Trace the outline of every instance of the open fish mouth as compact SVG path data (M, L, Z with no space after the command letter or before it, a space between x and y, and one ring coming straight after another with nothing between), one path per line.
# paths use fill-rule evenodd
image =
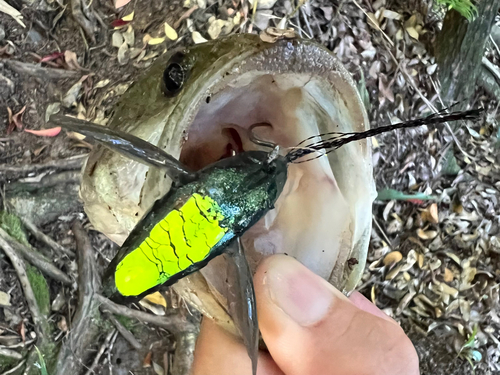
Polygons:
M311 42L298 40L282 40L272 44L264 43L254 36L237 36L190 49L184 53L190 64L190 74L182 91L167 98L161 91L161 78L169 57L154 64L148 77L139 82L124 95L110 126L140 137L172 154L192 170L198 170L216 161L245 151L263 149L250 139L250 127L257 137L289 150L308 137L327 132L353 132L366 130L369 126L366 113L352 78L329 51ZM352 291L360 278L364 267L371 228L371 206L376 194L372 174L370 140L364 139L349 144L325 156L303 163L290 165L284 190L272 210L241 237L246 256L253 272L264 257L278 253L284 253L294 257L345 293ZM86 164L81 191L86 211L94 227L121 245L130 231L157 198L165 194L170 187L170 180L162 172L127 159L104 148L96 147ZM226 258L220 255L198 272L179 280L174 286L175 290L193 303L201 311L233 331L234 327L228 312Z

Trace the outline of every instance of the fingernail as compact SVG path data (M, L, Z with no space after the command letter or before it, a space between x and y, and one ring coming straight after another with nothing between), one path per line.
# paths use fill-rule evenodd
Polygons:
M277 256L275 259L271 260L267 272L264 283L268 290L270 299L292 319L299 324L303 326L309 326L323 319L330 308L335 297L332 291L328 286L325 281L294 259L286 256Z

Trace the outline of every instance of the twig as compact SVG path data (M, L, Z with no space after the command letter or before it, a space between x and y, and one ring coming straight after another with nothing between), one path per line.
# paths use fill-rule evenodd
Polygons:
M101 346L93 361L92 365L90 366L85 374L86 375L90 375L94 373L94 370L97 366L102 355L103 355L111 340L116 331L117 330L112 330L107 336L104 342Z
M127 330L112 314L108 313L105 313L106 317L112 322L116 329L123 337L134 349L139 350L143 347L142 346L137 340L132 333Z
M71 8L73 17L82 28L93 43L96 43L94 32L94 26L92 22L88 19L84 13L84 9L82 6L81 0L71 0Z
M485 57L482 58L482 63L495 77L498 83L500 84L500 70L496 65L492 63Z
M16 366L9 370L4 372L1 374L0 375L8 375L16 373L18 369L19 369L25 364L26 360L21 360Z
M177 314L173 314L165 316L159 316L137 310L134 310L124 306L115 303L101 295L95 295L95 298L103 308L114 314L122 315L127 317L136 319L143 322L150 323L168 330L175 334L186 331L192 330L195 328L193 324Z
M173 24L173 28L176 29L180 26L183 20L189 18L192 13L196 10L198 9L198 5L194 5L190 8L180 16L180 18Z
M94 297L100 288L100 279L97 272L93 256L94 255L90 239L80 223L76 220L72 227L76 242L78 254L79 284L78 307L74 317L72 329L58 356L55 375L78 374L80 369L79 366L84 361L86 356L89 352L89 348L95 343L96 338L100 333L99 328L95 323L99 315L98 303Z
M28 218L20 216L20 218L24 225L34 236L34 237L43 242L51 248L57 253L61 256L64 254L74 258L75 254L71 250L67 249L53 240L53 239L46 235L32 222Z
M0 59L0 63L3 63L9 67L13 70L20 74L31 76L44 79L53 80L68 79L73 78L77 78L82 75L80 72L76 71L43 67L39 65L8 59Z
M20 353L16 352L16 351L5 348L0 347L0 355L18 360L21 360L23 357Z
M0 246L10 260L17 274L24 292L24 295L34 322L35 330L39 339L48 338L47 333L48 323L41 312L38 305L32 288L27 275L25 265L21 257L19 257L17 253L11 245L0 235Z
M374 222L376 225L378 229L384 238L386 240L389 247L392 248L392 245L390 240L383 229L378 222L375 216L373 215L372 217Z
M67 285L71 285L72 283L71 279L65 274L55 266L54 266L50 260L35 250L25 245L18 242L2 229L0 227L0 239L7 243L14 250L16 254L20 253L19 254L30 263L48 276Z
M489 36L490 40L494 46L500 58L500 49L498 45L493 38L491 34Z
M89 154L79 155L80 156L64 159L55 160L41 164L33 164L21 166L0 165L0 182L12 180L21 178L33 173L38 173L43 171L52 169L63 170L74 170L81 169L88 155Z
M355 5L360 9L371 22L376 29L382 33L382 34L392 47L394 46L394 44L392 40L389 37L378 25L377 21L372 18L359 4L356 0L352 0ZM343 5L343 2L340 4Z

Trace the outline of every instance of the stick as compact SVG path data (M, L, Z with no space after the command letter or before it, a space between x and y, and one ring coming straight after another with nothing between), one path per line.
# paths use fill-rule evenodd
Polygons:
M19 217L25 226L34 236L34 237L48 245L52 249L61 256L65 254L73 258L76 256L71 250L67 249L53 240L48 236L43 233L35 224L25 217Z
M78 307L73 320L73 326L67 340L64 344L60 351L57 359L55 375L59 375L76 374L80 372L80 367L84 362L91 346L95 343L97 337L101 332L95 322L99 317L98 303L95 298L95 294L100 288L100 279L97 272L95 263L93 249L89 237L79 222L75 221L72 227L77 246L79 277L78 283L79 287L78 303Z
M22 359L22 355L16 351L5 348L0 347L0 355L18 360L20 360Z
M44 256L33 249L29 247L18 242L2 229L0 227L0 239L9 244L10 247L14 250L16 254L20 254L24 258L30 263L48 276L64 284L68 285L72 285L72 280L65 274L55 266L53 265L51 261Z
M114 314L122 315L127 317L136 319L143 322L150 323L168 330L175 334L196 329L194 325L182 317L177 314L173 314L166 316L159 316L147 313L142 311L130 309L130 308L117 304L113 302L101 295L95 295L95 299L107 310Z
M107 336L104 342L101 346L93 361L92 365L90 366L85 374L86 375L90 375L94 373L94 370L97 366L101 357L110 343L112 338L116 331L117 330L112 330Z
M105 313L106 317L112 322L116 329L123 337L127 342L129 342L134 349L138 350L142 349L142 346L137 340L132 333L127 330L112 314L108 313Z
M26 273L25 265L21 257L19 257L17 253L11 245L0 235L0 246L10 260L17 274L24 292L25 298L34 322L35 330L39 340L48 337L46 329L48 327L48 323L41 313L32 288Z
M20 368L25 364L26 360L21 360L18 365L9 370L2 373L1 375L8 375L16 373L16 371Z
M40 172L51 169L64 170L74 170L81 169L88 154L80 155L76 157L65 159L56 160L41 164L34 164L19 166L0 165L0 182L17 179L24 177L32 173Z
M22 75L26 75L49 80L57 80L64 79L77 78L82 75L80 72L76 71L43 67L39 65L8 59L0 59L0 63L3 63L16 72Z

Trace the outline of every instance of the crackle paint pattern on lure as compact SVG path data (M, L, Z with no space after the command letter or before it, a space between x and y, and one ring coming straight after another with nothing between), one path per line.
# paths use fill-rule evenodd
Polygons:
M115 283L118 290L123 296L133 296L140 295L145 291L164 283L172 276L184 271L194 264L205 260L214 246L220 241L229 229L221 226L221 221L225 218L218 204L212 198L194 193L181 208L173 210L162 220L157 223L150 232L148 237L143 240L139 247L133 250L117 265L115 275Z

